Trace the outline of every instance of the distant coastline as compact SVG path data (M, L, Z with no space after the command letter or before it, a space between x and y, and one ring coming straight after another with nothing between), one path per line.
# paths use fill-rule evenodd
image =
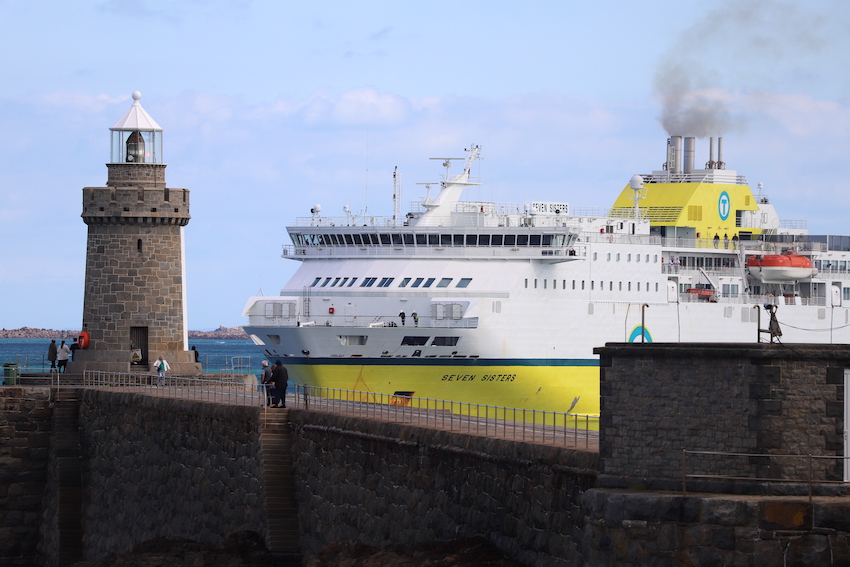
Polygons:
M61 339L69 340L79 336L80 331L70 330L60 330L23 327L18 329L4 329L0 330L0 338L6 338L21 339L28 338ZM249 336L245 332L242 327L229 327L221 326L217 329L212 331L194 331L190 330L188 333L189 339L249 340Z

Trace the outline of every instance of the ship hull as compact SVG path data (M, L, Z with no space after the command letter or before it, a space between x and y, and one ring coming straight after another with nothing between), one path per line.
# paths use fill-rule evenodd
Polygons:
M300 384L334 389L381 394L379 401L389 403L405 397L427 398L434 400L447 400L467 404L563 412L571 407L575 398L579 399L573 408L573 413L597 415L599 411L599 374L598 361L594 359L552 360L541 359L507 360L425 360L417 361L390 359L303 359L293 360L288 358L283 360L291 379ZM333 393L327 392L326 396L335 397Z

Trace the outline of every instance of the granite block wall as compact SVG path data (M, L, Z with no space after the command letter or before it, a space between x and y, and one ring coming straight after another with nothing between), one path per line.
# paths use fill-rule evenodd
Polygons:
M42 503L47 477L48 453L50 438L51 412L49 391L43 388L17 387L1 387L0 392L0 512L0 565L29 565L36 554L42 517Z
M529 566L583 566L581 548L584 515L579 502L582 494L595 483L597 454L555 447L526 444L380 422L293 410L291 414L302 548L305 556L317 553L326 543L350 538L379 547L397 543L412 544L482 535L511 557Z
M643 486L681 490L683 450L745 453L760 456L738 457L715 455L687 456L688 473L735 476L745 479L796 479L805 485L810 464L806 456L835 457L843 456L844 400L844 368L850 366L850 345L711 344L654 344L610 344L594 351L601 355L600 486ZM811 464L815 480L834 481L844 478L841 458L812 460ZM714 484L696 481L701 490L735 490L731 481ZM762 490L801 490L801 486L761 483ZM795 459L778 455L803 455Z

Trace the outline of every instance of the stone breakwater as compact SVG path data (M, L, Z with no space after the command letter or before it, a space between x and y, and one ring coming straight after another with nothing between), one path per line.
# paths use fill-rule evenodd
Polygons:
M436 540L451 540L482 535L506 555L528 566L571 565L580 557L584 516L580 504L581 495L595 483L597 455L564 449L358 419L294 411L291 415L303 553L308 556L317 554L328 543L351 538L379 548L399 543L413 546Z

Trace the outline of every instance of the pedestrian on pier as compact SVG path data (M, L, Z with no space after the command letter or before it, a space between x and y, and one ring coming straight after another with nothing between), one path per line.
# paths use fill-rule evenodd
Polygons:
M271 379L274 384L273 395L273 407L277 407L286 408L285 398L288 383L288 373L286 369L282 364L280 360L276 360L272 372L272 377Z
M167 371L170 370L170 366L161 354L155 363L153 367L157 370L159 379L159 385L163 387L165 386L165 376Z
M63 339L60 345L57 349L56 358L57 356L57 366L58 372L64 372L66 368L67 363L70 356L70 348Z
M80 347L79 343L77 338L74 338L72 343L69 348L70 348L70 361L74 362L74 359L75 351L79 349Z
M272 401L271 387L272 387L272 370L269 366L269 363L266 359L261 362L261 371L258 377L258 392L265 392L265 405L271 405Z
M56 341L54 338L51 342L48 348L48 353L47 357L51 364L51 370L56 369L57 349Z

